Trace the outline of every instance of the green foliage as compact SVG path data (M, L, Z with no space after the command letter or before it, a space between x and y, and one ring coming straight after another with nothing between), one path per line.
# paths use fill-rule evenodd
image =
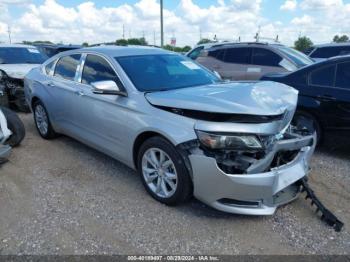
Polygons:
M209 43L215 42L211 40L206 38L204 38L200 40L197 44L197 45Z
M313 43L310 38L309 38L305 36L301 37L300 37L295 41L294 45L295 49L296 49L302 52L305 51L313 46Z
M124 39L117 39L115 44L119 46L127 46L128 44L128 40Z
M169 45L165 45L163 48L170 51L181 53L185 53L191 50L191 47L190 46L180 47L176 47Z
M55 44L50 41L42 41L38 40L40 41L23 41L22 43L27 45L40 44Z
M84 47L88 47L90 45L86 42L85 42L81 45Z
M349 41L349 37L346 35L338 36L337 34L335 37L334 35L333 42L338 43L348 42Z
M148 44L145 38L141 37L143 38L138 38L122 39L118 39L115 43L111 43L109 44L113 44L121 46L134 45L147 46Z

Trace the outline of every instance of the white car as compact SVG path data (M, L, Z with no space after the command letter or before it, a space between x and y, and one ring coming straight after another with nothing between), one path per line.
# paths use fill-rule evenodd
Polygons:
M21 111L26 111L27 109L25 102L23 90L23 80L25 75L32 69L41 65L47 58L45 55L41 54L37 48L33 46L25 45L12 44L8 45L0 44L0 93L4 93L2 94L5 95L7 106L17 109Z

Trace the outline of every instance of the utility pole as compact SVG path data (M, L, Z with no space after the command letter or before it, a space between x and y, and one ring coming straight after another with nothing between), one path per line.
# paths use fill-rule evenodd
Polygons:
M9 40L10 45L12 43L11 36L11 30L9 24L8 26L8 31L7 29Z
M122 36L124 40L125 38L125 25L123 23L123 35Z
M161 47L165 46L164 45L164 32L163 17L163 0L160 0L160 18L161 22L160 20L161 26Z
M154 46L156 46L156 31L154 30L153 34Z
M199 30L199 40L202 40L202 31L200 27Z

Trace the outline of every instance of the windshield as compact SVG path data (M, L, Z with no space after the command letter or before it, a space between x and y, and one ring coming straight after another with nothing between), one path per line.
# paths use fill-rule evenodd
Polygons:
M41 54L37 48L33 47L29 48L7 47L0 47L0 64L42 64L47 58L45 55Z
M294 49L284 46L278 46L277 48L290 59L300 68L301 67L312 64L314 62L309 57L302 53Z
M157 55L147 55L137 56L119 57L115 58L138 90L146 92L151 91L162 91L197 86L210 84L222 81L214 74L200 66L188 58L179 55L163 54Z

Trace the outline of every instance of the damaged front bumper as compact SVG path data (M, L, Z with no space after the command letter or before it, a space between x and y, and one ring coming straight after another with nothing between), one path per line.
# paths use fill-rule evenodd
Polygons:
M299 195L300 189L299 181L309 174L309 161L314 151L316 138L315 136L294 136L287 139L276 141L271 151L263 158L256 161L256 163L252 164L245 174L228 174L221 169L214 157L207 156L200 150L194 152L188 156L190 163L192 172L194 188L194 196L198 199L210 206L222 211L232 213L248 215L272 215L275 211L277 207L293 200ZM289 162L271 167L276 155L286 151L292 151L297 152L294 158Z

